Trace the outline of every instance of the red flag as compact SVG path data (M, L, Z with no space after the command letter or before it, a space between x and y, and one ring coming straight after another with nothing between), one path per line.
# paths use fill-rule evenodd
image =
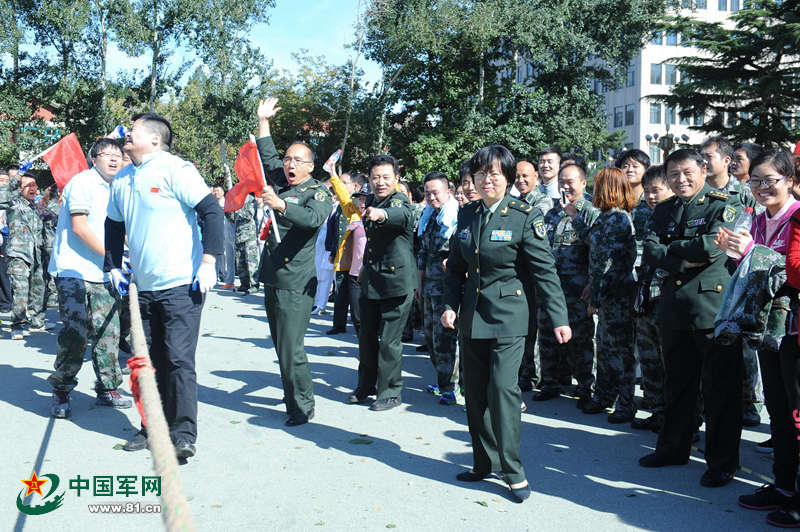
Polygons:
M88 169L87 161L75 133L70 133L49 149L42 157L50 167L51 172L60 191L62 191L71 179L80 172Z
M241 209L245 202L247 195L251 193L259 193L264 189L265 185L262 168L257 146L255 142L250 141L244 144L240 149L234 166L234 170L239 180L233 188L227 192L225 199L224 212L233 212Z

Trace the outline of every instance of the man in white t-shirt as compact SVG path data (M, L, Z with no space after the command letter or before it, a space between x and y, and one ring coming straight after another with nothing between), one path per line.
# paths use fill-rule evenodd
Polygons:
M178 459L194 456L197 436L197 389L195 355L205 294L216 282L216 256L223 252L223 211L193 164L169 153L172 131L168 121L154 112L133 116L133 123L123 147L133 162L119 173L112 183L106 223L106 270L110 271L115 288L124 286L125 280L121 267L124 236L127 236L133 278L137 286L144 332L147 339L165 416ZM134 451L146 448L147 438L144 426L137 435L123 446L125 450Z
M108 276L103 271L104 255L104 225L111 181L121 168L122 152L115 140L104 138L97 141L90 151L93 167L74 176L65 188L48 269L56 284L62 328L58 335L55 371L47 378L53 388L53 403L50 414L58 418L68 417L71 412L69 394L77 384L76 376L81 368L88 341L92 338L92 358L96 376L97 404L119 408L130 408L132 400L121 397L117 390L123 379L117 356L120 331L118 307Z

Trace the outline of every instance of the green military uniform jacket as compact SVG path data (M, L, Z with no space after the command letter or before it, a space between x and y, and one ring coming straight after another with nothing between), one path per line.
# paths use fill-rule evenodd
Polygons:
M274 235L274 228L271 227L262 253L259 280L267 286L283 289L303 290L311 279L316 277L315 257L315 244L318 232L332 210L332 200L325 186L313 178L295 186L289 186L284 174L273 171L266 174L268 183L275 188L278 196L286 202L285 212L274 211L282 243L277 244ZM269 168L276 169L274 165L277 153L270 137L263 137L256 140L263 163L266 158L265 171Z
M722 293L737 266L713 242L720 227L732 228L737 212L738 202L732 203L728 194L716 191L707 184L691 200L684 202L676 196L658 203L644 240L643 264L652 268L659 268L669 273L664 279L658 308L662 330L667 331L696 330L713 330L715 316L722 302ZM704 266L687 268L686 263L702 263Z
M373 194L367 198L366 206L386 210L387 219L381 223L364 221L364 226L367 239L360 279L362 295L367 299L378 300L386 298L406 296L412 294L418 284L417 264L413 252L415 216L411 204L405 194L396 191L380 201Z
M15 176L7 185L0 185L0 208L6 209L9 234L8 242L6 248L6 255L11 258L20 258L32 266L43 242L43 223L33 207L30 201L21 196L20 190L21 180Z
M543 216L553 207L554 203L552 198L551 198L537 186L533 190L523 197L519 198L535 208L538 208Z
M485 208L481 200L463 206L459 213L457 229L452 239L447 266L448 280L445 291L445 308L459 312L459 326L463 336L473 339L484 339L523 336L528 334L530 309L523 287L523 278L532 278L542 309L557 327L568 325L566 304L556 271L541 213L530 205L506 195L500 202L481 232L482 214Z

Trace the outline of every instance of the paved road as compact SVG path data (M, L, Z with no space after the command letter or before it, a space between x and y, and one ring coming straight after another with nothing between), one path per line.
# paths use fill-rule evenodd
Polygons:
M260 295L241 296L230 292L214 292L206 302L197 357L200 404L198 454L180 469L197 528L210 531L247 530L502 530L769 530L762 514L737 507L736 497L763 483L757 473L771 474L770 459L753 451L754 443L766 438L767 426L743 433L742 463L757 474L743 473L726 488L708 489L698 485L704 466L697 452L688 466L645 471L635 461L654 447L655 434L607 424L604 416L587 416L576 410L574 400L566 397L540 404L529 401L522 427L522 457L535 494L521 506L512 502L499 479L465 486L454 475L472 463L463 407L439 405L424 389L435 377L429 358L406 345L404 363L405 388L402 408L378 413L343 403L356 381L356 343L352 332L332 338L323 334L330 326L330 314L313 319L306 340L317 393L316 417L309 425L286 428L279 374ZM150 452L128 453L114 448L138 430L138 411L94 407L92 364L84 364L73 398L73 418L65 421L49 418L50 390L46 380L54 361L55 331L28 336L24 341L11 341L7 329L0 338L0 409L3 461L0 495L0 527L5 530L116 530L160 527L160 516L143 514L99 515L90 513L89 504L114 502L156 504L159 500L151 494L98 496L68 488L71 481L107 476L152 476ZM15 499L34 468L39 475L56 474L62 481L56 493L66 491L62 506L42 516L19 513ZM47 318L57 319L52 308ZM121 391L129 394L127 381Z

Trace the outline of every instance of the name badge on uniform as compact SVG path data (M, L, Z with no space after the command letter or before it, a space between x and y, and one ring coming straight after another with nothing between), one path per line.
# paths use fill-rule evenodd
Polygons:
M489 241L496 241L507 242L511 241L512 237L512 230L491 230Z
M458 237L460 240L464 240L468 239L470 234L470 228L466 228L464 229L458 233Z
M687 223L687 227L690 228L696 227L702 225L706 224L706 218L696 218L698 219L693 219L688 221Z
M299 204L299 200L297 197L293 196L289 196L289 197L284 198L284 201L288 203L297 204Z

